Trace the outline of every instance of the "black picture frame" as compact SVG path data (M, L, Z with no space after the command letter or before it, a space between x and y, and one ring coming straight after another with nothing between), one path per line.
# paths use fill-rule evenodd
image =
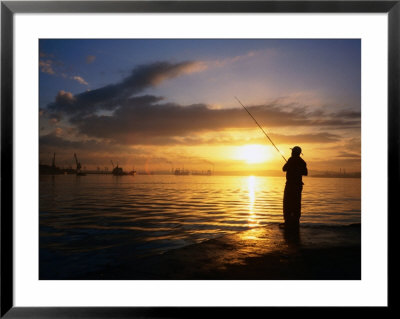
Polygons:
M1 282L1 317L10 318L128 318L134 317L147 318L205 317L209 315L224 317L233 309L204 307L197 308L187 307L125 307L119 308L83 307L15 307L13 300L13 18L15 13L110 13L129 12L192 13L245 12L294 13L298 12L317 13L388 13L388 19L388 173L388 246L390 252L391 217L398 212L398 192L400 176L399 171L399 158L400 128L399 124L400 80L400 0L395 1L1 1L1 8ZM278 308L257 307L253 308L240 307L232 311L236 315L244 317L252 317L255 310L266 314ZM290 312L298 316L311 309L306 307L289 307L278 311ZM391 306L391 295L389 294L388 307L380 307L380 310L389 310ZM329 309L330 313L334 314L338 309ZM388 266L390 263L390 256L388 252ZM346 312L354 313L347 307ZM391 282L388 277L388 288Z

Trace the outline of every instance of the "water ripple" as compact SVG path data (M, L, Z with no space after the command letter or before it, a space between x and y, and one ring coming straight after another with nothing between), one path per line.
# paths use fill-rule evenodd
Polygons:
M282 202L285 179L278 177L252 177L186 176L182 178L175 176L123 176L118 178L110 175L90 175L80 178L68 176L40 176L40 226L41 248L72 250L99 249L103 247L119 246L129 243L141 251L146 253L159 252L226 234L276 222L282 222ZM360 179L337 179L307 178L304 185L302 205L302 224L345 224L360 223L361 207Z

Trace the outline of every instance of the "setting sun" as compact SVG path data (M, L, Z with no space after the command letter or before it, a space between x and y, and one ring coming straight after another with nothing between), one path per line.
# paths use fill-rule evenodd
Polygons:
M268 146L259 145L255 144L256 145L247 145L239 147L237 149L235 153L235 157L236 159L245 161L248 164L253 164L262 163L267 161L271 158L271 154L270 149Z

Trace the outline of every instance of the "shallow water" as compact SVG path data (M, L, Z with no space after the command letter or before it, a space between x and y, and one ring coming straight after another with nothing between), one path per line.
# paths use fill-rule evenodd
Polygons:
M59 175L55 176L40 176L40 216L39 214L41 264L56 266L57 260L62 264L66 261L59 256L68 256L70 264L68 269L92 267L96 265L109 264L118 256L128 254L138 256L152 255L226 234L283 221L282 214L282 200L285 181L284 177L248 177L149 175L126 176L98 175L77 176L71 175ZM344 225L361 222L361 180L346 178L304 178L301 225Z

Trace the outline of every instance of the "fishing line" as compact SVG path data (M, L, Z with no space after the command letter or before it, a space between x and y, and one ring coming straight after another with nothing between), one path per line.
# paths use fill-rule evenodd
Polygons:
M272 144L282 157L285 161L286 162L287 162L286 158L284 156L271 139L264 130L253 116L249 111L235 95L235 98L247 112L255 122L262 131Z

